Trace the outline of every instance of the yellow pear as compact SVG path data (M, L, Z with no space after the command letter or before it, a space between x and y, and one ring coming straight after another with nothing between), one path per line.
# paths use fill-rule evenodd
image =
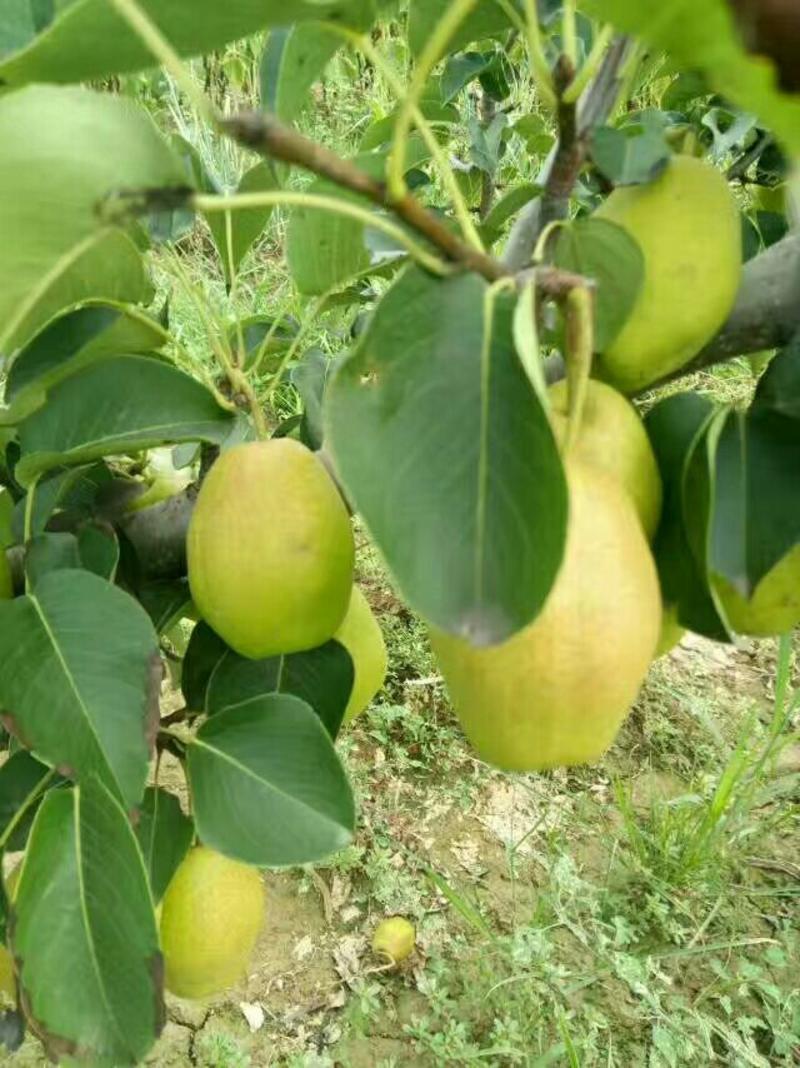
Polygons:
M662 482L655 455L642 421L633 405L616 390L599 381L589 381L574 453L576 459L605 471L620 483L632 499L648 540L652 540L660 520L662 505ZM563 443L567 425L568 407L567 381L561 381L550 387L551 419L557 439Z
M372 948L373 952L395 964L399 963L408 958L415 948L416 938L416 931L414 925L404 917L395 916L382 921L375 930L372 941Z
M715 588L730 625L736 633L759 637L777 636L788 632L800 623L800 544L798 544L761 579L749 601L727 580L720 578L715 579Z
M344 723L348 722L365 710L383 685L387 668L387 651L381 630L362 591L354 584L348 610L343 622L333 637L344 646L353 661L354 673L353 687L344 716Z
M202 998L218 993L236 983L243 975L263 924L265 903L263 881L257 869L230 859L206 847L196 846L190 850L177 869L166 890L161 908L160 927L161 944L165 965L165 984L173 994L186 998Z
M597 760L612 742L645 677L657 644L661 623L662 607L655 565L632 502L613 478L573 460L567 463L570 509L564 560L544 608L534 622L499 646L479 648L436 630L431 639L457 713L467 736L483 759L506 770L531 771Z
M661 657L673 649L681 640L686 633L685 628L678 622L677 605L664 605L661 632L655 658Z
M187 547L189 582L194 603L203 618L235 650L245 657L258 658L313 649L329 640L345 618L353 581L354 547L351 524L343 500L324 466L308 448L288 438L235 446L216 461L201 487L189 528Z
M723 175L707 162L688 156L676 156L651 184L617 188L597 212L597 216L621 225L638 243L644 256L645 278L632 312L618 335L597 360L597 376L624 392L635 392L684 365L717 333L733 307L741 275L741 228L738 207Z

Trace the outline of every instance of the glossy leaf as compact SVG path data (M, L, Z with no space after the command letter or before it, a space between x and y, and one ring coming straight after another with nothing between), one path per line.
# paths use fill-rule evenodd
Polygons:
M114 581L120 556L119 542L112 526L98 522L82 524L77 535L78 548L82 566L87 570L109 581Z
M373 535L409 604L432 624L482 645L500 642L531 622L543 605L562 559L567 507L564 473L547 418L516 354L512 331L513 299L500 297L489 314L488 286L476 276L462 275L441 281L410 268L384 297L356 348L338 370L327 392L327 433L345 489Z
M74 534L63 532L46 532L36 536L29 541L25 550L25 571L29 585L33 589L42 577L54 570L73 569L81 569L81 562L77 539Z
M598 168L613 185L618 186L646 183L653 180L668 164L671 152L662 132L649 125L631 123L619 128L605 126L594 129L591 136L591 157Z
M719 641L728 641L728 633L709 591L708 577L696 559L689 539L684 508L684 487L689 464L714 413L712 402L699 394L687 392L673 395L659 402L648 414L645 422L658 462L664 488L664 502L662 519L653 546L665 604L677 606L679 622L685 627Z
M638 243L621 227L604 219L582 218L558 229L553 258L557 266L595 280L597 288L595 302L595 351L601 351L613 341L633 308L644 279L645 269L644 258Z
M327 29L322 25L311 23L290 25L272 31L268 36L260 67L260 85L261 107L287 123L293 121L310 99L309 90L322 74L329 61L344 43L343 37Z
M494 57L494 53L465 52L450 56L446 64L441 81L442 98L443 103L447 104L454 100L462 90L487 69Z
M335 369L342 360L329 358L319 348L312 348L305 353L297 366L292 369L290 379L300 395L304 408L302 430L303 439L314 450L321 448L324 438L323 415L323 401L328 384Z
M108 295L119 272L107 242L114 231L101 222L97 207L117 189L185 185L185 173L146 113L120 97L76 88L57 88L39 85L0 96L0 234L0 352L26 339L19 333L23 327L28 336L59 309L86 296ZM98 248L105 255L101 266L111 280L93 285L99 274ZM69 190L69 197L53 197L54 188ZM86 276L90 265L93 278L88 294ZM138 299L126 293L115 294L118 299ZM141 264L136 249L134 261Z
M48 323L16 356L9 371L5 386L5 399L7 410L0 409L0 424L14 424L44 404L47 390L62 380L93 362L109 356L147 353L162 348L169 339L167 332L151 318L134 308L108 302L94 301L75 309L70 309Z
M486 242L493 245L501 235L504 225L527 205L532 200L541 195L543 188L533 183L525 183L510 190L499 198L484 220L481 229Z
M25 1007L46 1049L54 1056L80 1050L93 1063L134 1065L146 1054L163 1026L161 963L153 908L142 857L124 808L102 783L92 779L73 789L50 792L36 815L18 884L12 937L13 953L19 962Z
M198 834L203 843L246 863L262 866L280 866L313 862L347 845L352 838L355 816L353 799L347 777L321 721L307 705L296 697L282 694L262 697L211 718L202 726L188 752L188 768Z
M137 588L136 596L151 619L158 634L162 634L184 616L192 604L188 583L184 578L171 581L167 580L147 583Z
M0 63L0 79L11 85L34 81L79 82L153 66L153 57L138 36L106 0L75 0L64 7L49 28L23 50ZM144 11L180 55L192 55L212 51L233 40L250 35L268 26L280 26L301 20L315 19L351 24L352 0L243 0L228 4L212 0L139 0ZM363 10L365 4L359 3L354 8Z
M156 905L161 899L172 876L191 845L194 834L193 821L183 813L178 798L162 788L148 787L138 810L135 829L149 879L153 900Z
M97 509L99 499L112 481L111 473L104 464L92 464L62 470L37 482L33 504L30 510L30 534L35 535L44 531L49 521L58 513L62 520L69 518L72 525L82 519L87 517ZM13 519L14 541L19 542L25 541L25 523L28 500L26 496L17 503Z
M42 576L32 593L0 604L0 705L14 731L26 745L68 775L82 780L97 774L129 807L138 803L145 784L152 735L158 716L158 696L161 673L157 639L149 620L135 600L111 584L85 571L56 570Z
M14 472L23 485L40 473L59 465L83 463L100 457L184 441L205 441L220 444L229 432L233 422L232 414L219 406L213 396L200 382L168 363L139 356L122 356L95 363L84 371L61 382L50 392L47 405L24 420L18 429L22 458Z

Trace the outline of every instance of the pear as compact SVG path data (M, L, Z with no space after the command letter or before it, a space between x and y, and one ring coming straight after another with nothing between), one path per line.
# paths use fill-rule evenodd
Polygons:
M257 869L230 859L206 847L196 846L191 849L178 867L166 890L160 913L160 937L165 966L165 985L175 995L186 998L202 998L221 992L237 982L243 975L263 924L265 904L265 895L261 875Z
M733 630L740 634L758 637L776 636L789 632L800 623L800 544L798 544L764 576L755 589L750 599L746 599L731 583L721 577L715 578L714 585L729 623Z
M648 540L652 540L660 521L663 491L661 478L656 459L645 428L636 410L630 402L618 392L602 382L589 381L574 451L575 457L586 464L596 466L616 479L631 497ZM566 380L550 386L551 420L557 440L562 443L566 432L568 411L568 393Z
M635 305L618 335L597 360L597 376L624 392L633 393L685 365L715 334L731 312L740 282L742 254L739 210L723 175L705 161L687 156L676 156L652 183L616 189L595 214L621 226L638 242L644 256L645 277Z
M322 463L304 445L286 438L237 446L223 453L212 467L200 490L188 532L187 551L189 581L193 602L203 618L235 651L248 658L263 658L311 649L328 642L342 622L349 604L353 579L354 547L351 524L342 498Z
M353 662L354 672L353 688L346 708L343 721L347 723L366 709L383 685L387 668L387 651L381 630L362 592L357 586L353 586L349 608L343 622L333 637L348 651Z
M646 675L660 634L662 609L658 577L639 519L628 495L611 476L572 459L566 463L570 505L564 561L541 613L532 623L499 646L476 648L459 638L434 630L431 641L462 726L481 758L506 770L531 771L595 761L612 742Z

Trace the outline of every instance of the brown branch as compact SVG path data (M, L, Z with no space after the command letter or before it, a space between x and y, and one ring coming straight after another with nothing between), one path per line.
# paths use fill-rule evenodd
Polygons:
M573 63L563 54L558 60L553 71L553 79L558 101L557 111L558 139L556 151L539 205L539 228L540 234L551 222L567 218L570 197L587 154L587 136L578 129L577 104L564 102L563 94L574 78L575 72Z
M441 251L447 259L481 275L488 281L493 282L509 276L510 270L492 256L468 244L409 193L392 200L384 183L373 178L351 163L266 114L251 112L220 120L220 129L237 142L267 157L298 166L370 201L377 206L393 212L399 219Z

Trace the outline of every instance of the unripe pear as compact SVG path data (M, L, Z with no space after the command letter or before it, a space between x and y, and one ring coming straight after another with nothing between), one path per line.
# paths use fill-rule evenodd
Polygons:
M404 917L394 916L381 922L376 929L373 936L372 945L373 952L388 959L393 963L397 964L408 958L415 948L416 933L414 925Z
M230 859L206 847L196 846L190 850L177 869L166 890L161 907L160 926L161 945L165 964L165 984L172 993L183 998L202 998L221 992L237 982L243 975L263 924L265 903L263 881L257 869Z
M612 742L645 677L659 638L662 612L660 592L655 565L632 502L612 477L571 459L567 464L570 506L564 561L540 615L527 627L499 646L476 648L461 639L435 630L431 640L462 727L481 758L506 770L529 771L596 761Z
M365 710L383 685L387 668L387 651L381 630L361 589L354 585L348 610L344 620L334 636L335 640L343 645L352 659L354 671L353 687L344 716L344 723L348 722Z
M729 582L722 578L715 578L715 588L730 625L736 633L758 637L778 636L787 633L800 623L800 544L798 544L766 574L756 587L748 600Z
M685 365L713 337L730 313L739 287L742 255L739 209L723 175L707 162L688 156L676 156L652 183L617 188L595 214L621 226L638 242L644 257L645 277L633 309L618 335L597 359L597 376L624 392L633 393Z
M633 405L617 391L602 382L589 381L573 455L585 464L596 466L617 480L632 499L648 540L652 540L661 516L663 488L657 462L644 425ZM568 392L566 380L550 386L551 420L557 440L563 444L568 418Z
M190 524L187 546L189 581L193 600L202 617L238 654L255 659L313 649L327 642L342 623L349 604L353 579L354 547L350 517L335 485L317 456L300 443L286 438L231 447L216 461L201 488Z

